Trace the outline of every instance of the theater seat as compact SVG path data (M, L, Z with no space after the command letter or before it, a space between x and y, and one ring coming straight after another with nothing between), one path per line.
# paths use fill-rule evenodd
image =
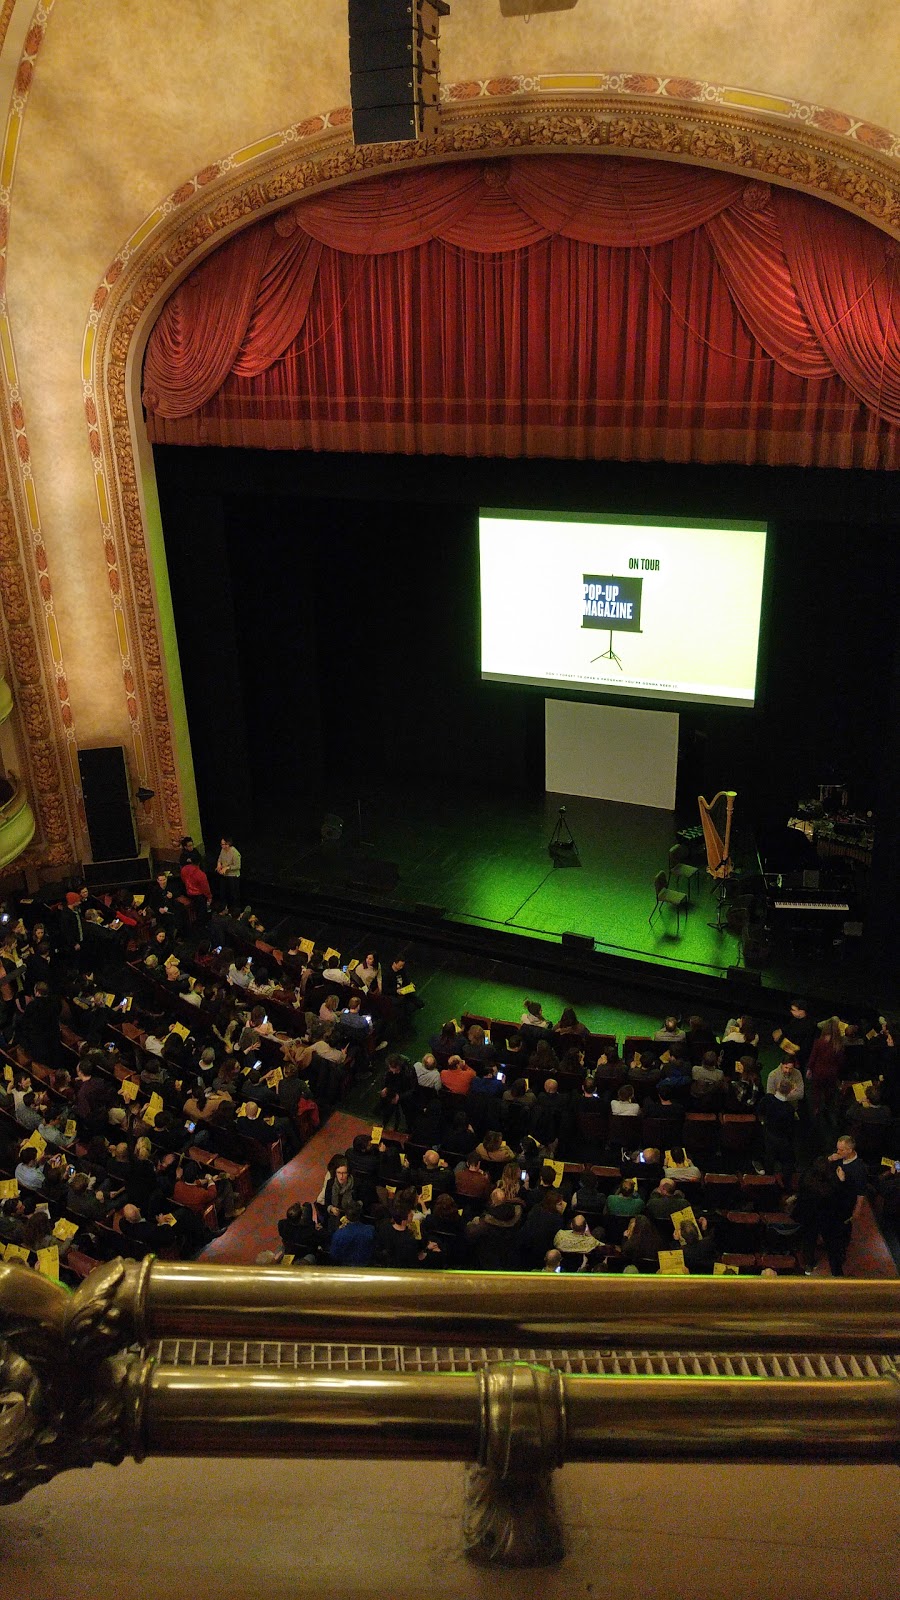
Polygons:
M689 1112L685 1117L682 1134L682 1146L694 1157L714 1154L718 1150L719 1134L719 1122L716 1114L710 1113Z
M751 1150L757 1135L758 1123L756 1116L752 1114L722 1113L720 1117L720 1131L721 1149L730 1153L745 1154Z

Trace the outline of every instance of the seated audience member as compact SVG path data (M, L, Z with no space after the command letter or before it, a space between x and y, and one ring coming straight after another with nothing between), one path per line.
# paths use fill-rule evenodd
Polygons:
M665 1152L664 1169L664 1176L679 1183L684 1181L693 1182L699 1182L702 1176L701 1171L691 1159L683 1147L675 1147Z
M637 1214L628 1221L620 1249L620 1256L626 1267L630 1265L638 1269L643 1266L655 1271L658 1267L658 1259L660 1244L660 1237L646 1214Z
M324 1186L324 1203L327 1215L327 1226L330 1232L336 1227L347 1207L355 1198L355 1181L346 1162L342 1161L335 1169L332 1177Z
M719 1063L719 1058L715 1050L704 1050L702 1059L690 1071L690 1077L693 1083L709 1093L714 1093L724 1087L725 1075Z
M419 1088L426 1089L436 1092L441 1088L441 1077L436 1058L433 1053L426 1053L420 1062L414 1062L414 1070Z
M418 1268L425 1259L425 1250L420 1251L420 1245L410 1227L411 1206L398 1199L391 1203L387 1217L376 1228L375 1252L378 1263L391 1268Z
M328 1251L329 1260L335 1265L346 1266L368 1266L372 1263L375 1252L375 1227L362 1221L362 1208L358 1202L352 1200L345 1204L336 1229L331 1235Z
M455 1055L450 1057L447 1065L440 1073L442 1085L448 1092L459 1095L466 1095L476 1075L475 1068L467 1063L461 1056Z
M548 1187L543 1189L537 1202L529 1207L522 1226L519 1241L521 1270L534 1270L538 1268L560 1229L567 1209L566 1200L556 1188Z
M755 1110L763 1096L758 1065L753 1057L745 1055L738 1058L734 1068L735 1076L731 1082L729 1091L732 1104L737 1112L747 1114Z
M439 1033L432 1035L429 1041L429 1049L437 1059L438 1063L441 1068L446 1066L452 1056L460 1056L466 1041L455 1020L451 1019L443 1024Z
M351 986L351 978L342 966L340 953L335 951L323 967L322 972L322 978L325 983L345 989Z
M462 1048L462 1053L466 1062L478 1068L497 1062L497 1050L485 1033L484 1029L478 1024L472 1024L468 1030Z
M317 1224L312 1205L308 1203L294 1203L289 1207L285 1217L279 1221L278 1226L280 1237L285 1253L293 1255L295 1263L314 1264L318 1261L320 1252L330 1243L328 1232Z
M696 1014L689 1017L685 1041L688 1051L701 1054L706 1050L716 1047L716 1038L714 1032L706 1023L702 1016Z
M452 1195L440 1194L436 1198L429 1214L421 1224L421 1241L427 1248L432 1244L436 1244L440 1253L431 1252L424 1263L429 1269L440 1265L451 1269L464 1266L466 1258L465 1222Z
M633 1084L626 1082L620 1086L610 1104L611 1115L629 1117L636 1117L640 1115L641 1108L636 1099Z
M360 987L366 995L377 992L379 985L379 964L376 952L368 952L362 961L357 964L352 973L352 982Z
M20 1190L26 1190L38 1191L44 1188L45 1180L41 1162L34 1147L27 1147L20 1150L19 1159L14 1172L14 1176Z
M461 1159L474 1150L479 1141L477 1134L469 1121L468 1112L464 1109L459 1109L453 1112L449 1128L442 1137L441 1144L447 1155Z
M481 1270L513 1271L518 1269L520 1244L519 1233L523 1211L522 1207L501 1198L496 1199L493 1192L488 1209L466 1225L466 1238L474 1248L476 1266Z
M530 1135L541 1145L548 1148L555 1148L569 1115L570 1107L568 1097L560 1094L557 1080L551 1077L546 1079L543 1090L538 1094L530 1124Z
M485 1133L483 1140L475 1147L475 1152L479 1159L493 1167L501 1166L514 1159L514 1152L505 1141L501 1133L496 1130L491 1130Z
M672 1178L663 1178L651 1194L646 1205L646 1215L652 1221L668 1221L674 1212L683 1209L688 1203L686 1197Z
M663 1067L650 1052L644 1052L638 1059L633 1061L628 1069L627 1082L634 1090L638 1098L644 1095L657 1086L664 1073Z
M552 1031L555 1037L562 1043L582 1041L590 1035L590 1031L587 1026L578 1019L575 1010L570 1006L566 1006L563 1011L558 1021L554 1026Z
M684 1042L686 1037L685 1032L680 1026L676 1015L668 1015L665 1019L663 1025L653 1036L654 1042L667 1044Z
M722 1043L735 1043L740 1044L742 1048L754 1048L759 1044L758 1035L753 1018L748 1015L743 1015L737 1018L730 1019L722 1036Z
M654 1121L662 1122L669 1126L682 1126L686 1112L684 1106L674 1099L670 1089L659 1084L657 1088L657 1099L645 1101L643 1109L644 1118L651 1126Z
M572 1218L568 1227L561 1228L554 1237L553 1246L561 1252L565 1265L567 1258L580 1258L579 1270L586 1270L590 1256L599 1248L601 1242L588 1228L587 1220L583 1214L577 1213Z
M485 1065L480 1076L476 1076L471 1083L469 1091L470 1096L483 1099L499 1099L505 1091L505 1082L496 1062L490 1062Z
M856 1131L862 1128L876 1128L889 1126L892 1120L891 1108L883 1103L881 1086L877 1083L871 1083L865 1089L863 1102L855 1100L847 1109L847 1120Z
M541 1003L526 999L524 1003L524 1008L520 1020L520 1028L545 1030L549 1030L551 1026L550 1020L544 1017Z
M71 1215L91 1222L105 1215L109 1209L109 1200L101 1193L92 1192L88 1176L83 1172L76 1172L69 1182L65 1204L67 1212Z
M684 1263L690 1274L713 1274L717 1251L714 1237L689 1220L683 1220L678 1233L678 1241L683 1252Z
M606 1197L605 1212L611 1217L629 1217L641 1214L645 1208L645 1203L639 1192L635 1178L624 1178L614 1193Z
M486 1200L491 1191L492 1182L488 1173L482 1168L480 1155L473 1150L456 1169L454 1174L455 1192L459 1197L476 1205Z

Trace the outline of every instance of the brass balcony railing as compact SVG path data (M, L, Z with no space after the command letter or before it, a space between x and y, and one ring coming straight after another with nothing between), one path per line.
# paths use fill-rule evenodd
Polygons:
M225 1267L150 1261L102 1266L73 1294L20 1266L0 1266L0 1500L11 1501L66 1467L153 1455L424 1457L468 1462L463 1536L476 1559L522 1564L559 1559L563 1537L552 1497L551 1472L566 1461L670 1460L897 1462L900 1439L900 1285L897 1281L609 1277ZM204 1340L211 1359L195 1359Z

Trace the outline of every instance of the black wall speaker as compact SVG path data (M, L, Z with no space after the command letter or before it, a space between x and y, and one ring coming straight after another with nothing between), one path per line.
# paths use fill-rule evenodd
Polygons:
M439 20L448 8L441 0L349 0L350 74L354 141L357 145L436 137L438 125L439 80Z
M561 936L561 944L564 949L585 953L594 951L595 942L593 937L573 932L564 932Z
M94 861L119 861L137 856L138 852L131 801L130 783L122 745L79 750L78 756L86 819Z

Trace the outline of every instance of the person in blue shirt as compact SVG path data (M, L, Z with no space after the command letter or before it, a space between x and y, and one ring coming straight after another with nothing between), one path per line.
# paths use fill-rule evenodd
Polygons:
M373 1225L361 1222L362 1208L358 1202L350 1201L345 1208L344 1214L330 1241L328 1255L333 1264L343 1266L367 1266L372 1263L375 1243L375 1229Z

